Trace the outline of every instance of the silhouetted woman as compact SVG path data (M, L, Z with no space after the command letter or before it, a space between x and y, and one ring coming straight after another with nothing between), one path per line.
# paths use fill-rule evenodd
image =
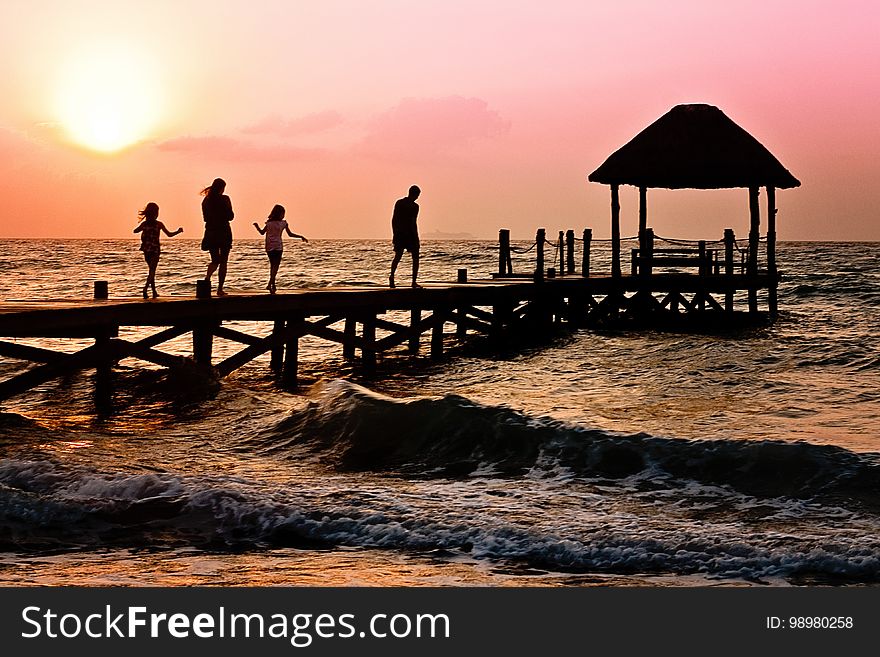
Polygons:
M218 280L217 295L222 297L226 294L223 289L226 277L227 263L232 244L232 233L230 224L234 216L230 198L224 194L226 184L224 180L216 178L211 185L200 192L204 197L202 204L202 212L205 225L205 233L201 245L202 250L210 252L211 262L208 266L205 280L210 281L213 272L218 270Z
M150 202L138 214L142 221L132 232L141 234L141 249L148 267L148 276L142 292L144 298L148 298L148 288L152 289L153 298L158 297L155 281L155 275L161 252L160 245L160 231L165 233L169 238L184 232L182 227L172 232L168 230L162 222L158 221L159 207L156 203Z

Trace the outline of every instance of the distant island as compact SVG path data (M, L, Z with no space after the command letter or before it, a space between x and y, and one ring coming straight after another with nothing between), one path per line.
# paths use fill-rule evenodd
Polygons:
M464 232L460 233L442 232L435 229L435 230L429 233L423 233L421 238L429 240L473 240L477 239L474 235Z

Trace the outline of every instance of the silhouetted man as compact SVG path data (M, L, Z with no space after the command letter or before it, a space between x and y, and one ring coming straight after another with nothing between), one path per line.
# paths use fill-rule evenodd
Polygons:
M392 219L394 257L391 266L391 272L389 278L390 287L395 287L394 276L399 263L405 250L410 252L412 257L412 287L421 287L416 283L419 266L419 254L420 244L417 227L417 220L419 207L416 201L420 194L419 186L414 185L409 188L408 196L400 199L395 204Z

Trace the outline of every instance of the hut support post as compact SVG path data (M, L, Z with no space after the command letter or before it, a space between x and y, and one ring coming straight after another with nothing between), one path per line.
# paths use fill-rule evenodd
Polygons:
M588 228L583 230L582 274L583 277L589 277L590 273L590 256L592 236L592 230Z
M567 249L566 258L566 274L575 274L575 263L574 246L575 238L573 229L566 232L566 245Z
M536 282L543 282L545 273L544 268L544 245L546 241L546 232L544 228L538 228L536 234L536 263L535 278Z
M510 231L507 229L499 229L499 256L498 275L502 277L512 273L511 263L510 242Z
M652 276L654 241L654 231L650 228L644 228L640 233L640 263L639 272L643 278Z
M728 285L732 286L732 281L734 270L734 255L735 237L733 229L724 229L725 264L725 275L728 281ZM733 290L730 286L725 293L725 312L732 313L734 309L734 299Z
M619 185L615 184L611 186L611 225L612 269L611 273L613 278L621 278L620 250L620 215L619 192Z
M749 312L754 313L758 311L757 302L757 291L755 278L757 277L758 269L758 253L760 230L759 187L749 187L749 194L750 222L749 245L749 252L747 269L749 277L753 279L749 282L748 295Z
M646 187L639 187L639 237L647 228L647 191Z
M778 312L777 289L776 242L776 214L777 212L775 198L776 192L775 187L769 186L766 188L767 194L767 265L768 273L770 278L768 292L768 304L771 315L775 316Z

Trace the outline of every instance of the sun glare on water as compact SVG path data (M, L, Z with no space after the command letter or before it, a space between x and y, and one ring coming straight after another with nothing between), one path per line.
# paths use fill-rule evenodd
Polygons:
M92 150L108 153L119 151L147 137L159 120L160 92L154 63L145 55L124 44L84 50L69 57L63 65L57 87L57 108L59 120L70 139L76 143Z

